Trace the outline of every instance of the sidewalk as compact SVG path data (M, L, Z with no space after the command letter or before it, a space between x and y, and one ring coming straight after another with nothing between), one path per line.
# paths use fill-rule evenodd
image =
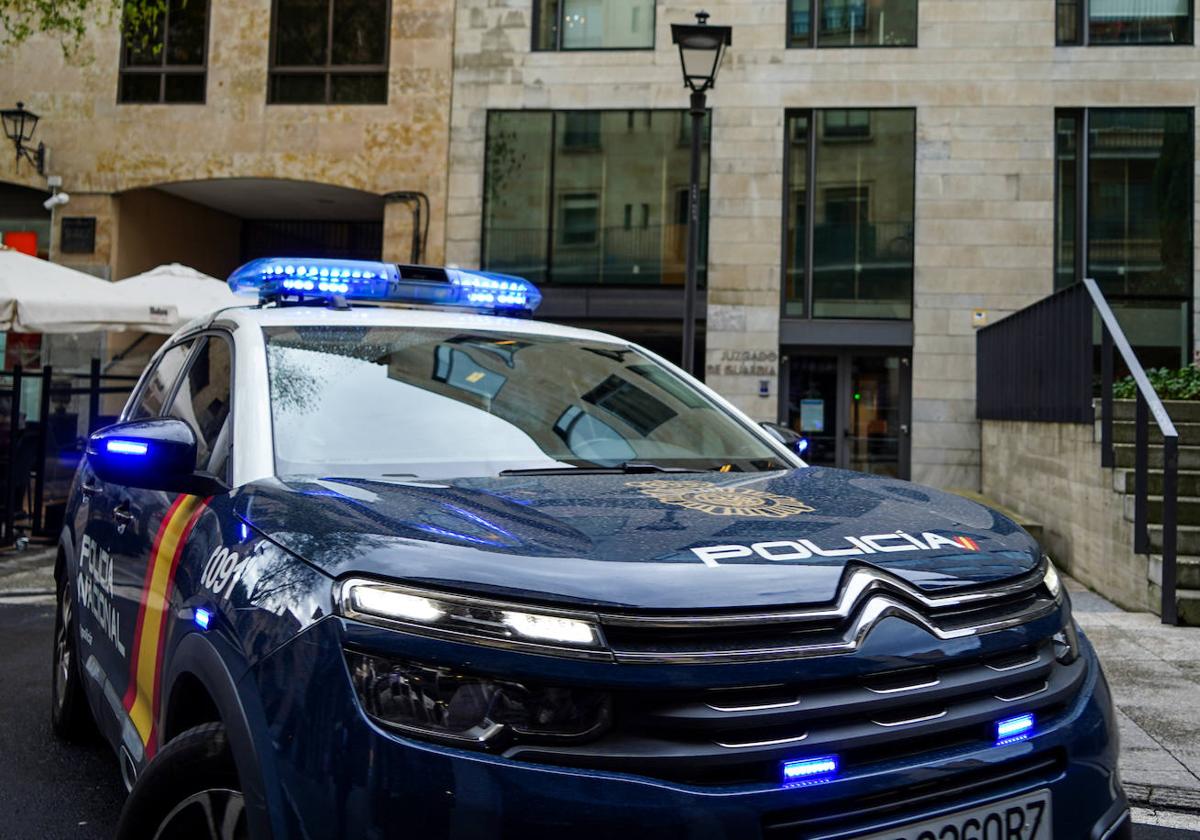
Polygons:
M1158 617L1150 613L1129 613L1068 578L1075 616L1100 656L1116 704L1121 740L1121 773L1131 802L1144 808L1178 810L1200 813L1200 628L1162 626Z
M30 546L26 551L7 550L0 554L0 602L33 603L37 602L54 603L54 586L53 571L56 547Z

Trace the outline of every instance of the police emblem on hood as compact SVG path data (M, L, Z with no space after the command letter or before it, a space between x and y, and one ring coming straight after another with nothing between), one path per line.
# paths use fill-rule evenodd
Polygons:
M780 519L799 514L813 512L814 508L797 499L760 490L721 486L707 481L669 480L650 480L646 481L630 482L629 486L637 488L641 493L664 504L678 506L717 516L743 516L773 518Z

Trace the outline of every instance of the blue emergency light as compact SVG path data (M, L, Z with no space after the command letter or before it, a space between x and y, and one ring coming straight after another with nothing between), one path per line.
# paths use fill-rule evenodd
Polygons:
M830 781L838 775L839 763L836 754L818 757L784 761L782 765L782 780L784 785L791 786L798 786L816 784Z
M1035 718L1031 712L1001 720L996 723L995 729L996 741L997 746L1017 742L1028 738L1034 728Z
M370 261L270 257L254 260L238 268L229 277L228 284L235 293L253 295L261 299L292 300L351 300L451 307L514 313L532 313L541 302L542 295L534 285L523 278L488 272L420 266L410 266Z

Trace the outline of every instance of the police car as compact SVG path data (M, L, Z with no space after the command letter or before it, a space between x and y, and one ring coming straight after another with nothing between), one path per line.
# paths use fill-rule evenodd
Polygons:
M115 750L130 794L120 820L120 838L637 837L1037 840L1129 836L1128 809L1117 772L1113 710L1097 657L1075 625L1058 574L1034 541L1012 521L969 500L888 478L805 466L792 446L656 355L614 337L530 320L541 294L523 279L487 273L357 262L269 259L242 266L228 282L255 299L184 327L153 358L117 424L94 433L74 485L60 544L52 713L55 732L70 739L96 728Z

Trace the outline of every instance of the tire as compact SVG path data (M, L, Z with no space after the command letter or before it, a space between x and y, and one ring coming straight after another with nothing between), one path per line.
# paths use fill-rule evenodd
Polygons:
M54 734L62 740L71 743L78 743L88 740L96 734L96 728L84 691L77 647L77 628L72 590L68 580L61 580L57 587L56 614L53 647L51 689L51 723Z
M224 726L219 723L207 723L188 729L168 743L146 767L138 778L122 811L116 833L116 840L245 840L249 837L242 791L230 751Z

